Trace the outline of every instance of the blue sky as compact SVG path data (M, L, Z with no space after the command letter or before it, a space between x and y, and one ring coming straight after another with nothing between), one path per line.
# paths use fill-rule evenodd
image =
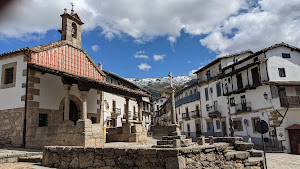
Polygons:
M149 1L143 0L136 1L132 0L104 0L100 1L92 0L73 0L75 12L79 14L83 23L82 46L97 64L101 60L104 69L126 78L165 77L171 70L174 76L181 76L188 75L217 57L249 49L256 51L276 43L285 42L300 48L300 16L299 12L300 6L300 0L291 0L287 2L280 0L259 0L254 2L247 0L230 0L226 2L215 0L208 1L196 0ZM70 0L55 0L51 1L33 0L28 1L22 0L16 0L0 11L0 53L31 46L36 46L60 40L60 34L56 31L61 28L61 19L59 15L63 13L63 8L67 8L70 13Z

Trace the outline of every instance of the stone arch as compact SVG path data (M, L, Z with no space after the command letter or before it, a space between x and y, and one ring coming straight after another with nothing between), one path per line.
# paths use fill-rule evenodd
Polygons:
M77 26L75 22L73 22L72 25L72 31L71 29L72 36L73 38L77 38Z
M69 96L70 100L72 100L75 104L77 106L79 115L81 114L83 108L82 106L82 102L77 96L70 94ZM63 97L60 103L59 110L63 112L64 106L65 97Z

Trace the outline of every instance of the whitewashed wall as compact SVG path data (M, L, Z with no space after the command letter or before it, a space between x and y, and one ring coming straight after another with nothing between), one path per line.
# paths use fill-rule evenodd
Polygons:
M40 84L35 84L35 88L40 90L40 96L34 96L34 100L40 102L40 108L48 109L59 110L59 106L61 102L65 95L64 91L63 84L61 81L61 77L45 73L47 74L43 74L45 75L39 74L36 76L40 78ZM99 108L99 105L97 105L97 101L100 97L95 89L91 89L88 94L87 101L87 109L88 113L97 113L97 109ZM81 100L80 93L78 89L78 85L77 84L73 84L71 88L70 93L71 95L75 95L77 97Z
M3 89L0 88L0 110L11 109L23 107L25 107L25 102L23 101L21 101L21 96L25 95L25 88L22 88L22 83L25 83L26 81L26 76L23 76L22 74L23 70L27 68L27 62L25 62L23 61L24 57L24 55L20 55L18 56L1 60L0 61L0 78L2 78L2 65L10 63L17 62L16 77L16 83L15 87L14 87Z

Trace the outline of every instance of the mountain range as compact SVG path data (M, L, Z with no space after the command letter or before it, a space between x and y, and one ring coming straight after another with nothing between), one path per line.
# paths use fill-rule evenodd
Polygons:
M158 97L162 94L160 93L166 92L168 88L170 85L170 78L168 77L162 77L158 78L128 78L126 79L133 83L142 87L152 93L153 97ZM176 89L182 88L187 85L192 84L190 83L196 82L197 78L196 76L176 76L178 77L173 77L173 84Z

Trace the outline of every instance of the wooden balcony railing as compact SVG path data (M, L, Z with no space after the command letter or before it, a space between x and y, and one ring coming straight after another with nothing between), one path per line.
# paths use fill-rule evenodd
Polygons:
M281 108L282 107L300 107L300 96L288 96L284 97L280 97Z

